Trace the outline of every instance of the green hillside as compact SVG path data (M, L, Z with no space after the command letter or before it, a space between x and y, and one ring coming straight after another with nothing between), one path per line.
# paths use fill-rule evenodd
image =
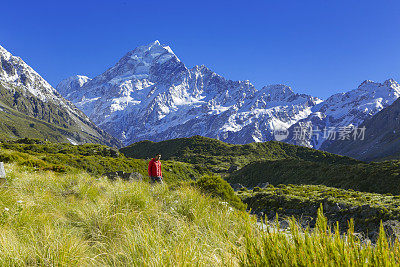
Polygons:
M116 149L101 145L91 144L77 145L73 145L65 143L53 143L30 139L20 139L15 141L6 141L0 142L0 161L5 162L16 163L22 166L27 166L35 168L39 170L50 170L63 173L74 171L85 171L97 175L113 171L138 172L142 174L147 180L147 167L148 161L141 159L135 159L127 158L119 153ZM169 182L195 179L208 172L201 172L195 168L190 164L179 162L167 161L163 161L163 175L165 180Z
M323 185L346 189L350 189L367 192L385 193L400 194L400 161L391 161L376 163L340 164L330 164L323 162L314 162L292 159L286 159L284 160L260 161L252 163L231 174L227 180L231 183L240 183L249 187L257 186L258 184L267 182L273 185L284 184L306 184Z
M8 187L0 187L0 266L179 266L183 265L214 266L220 263L237 264L243 251L243 239L246 232L251 233L246 226L254 230L253 236L259 232L255 224L256 220L246 213L232 208L219 199L204 195L198 189L188 186L176 187L154 186L144 182L110 181L103 177L93 176L81 171L75 173L59 174L49 171L37 171L12 164L5 164L8 175Z
M138 142L119 150L127 157L147 159L152 157L157 153L161 153L164 159L179 161L203 166L215 172L226 172L232 164L241 167L257 160L284 159L289 158L306 160L316 162L323 162L339 164L353 164L358 162L357 160L309 148L273 141L261 143L253 143L242 145L229 144L218 140L199 136L195 136L188 138L180 138L158 142L146 141Z
M77 129L73 127L69 128L64 128L26 115L1 104L0 101L0 139L34 138L56 142L69 142L68 138L82 142L98 143L102 141L97 137L84 133L77 134Z
M299 262L303 266L327 264L331 266L342 265L350 259L360 265L369 261L373 266L382 264L390 266L399 263L400 246L398 242L393 245L378 228L381 219L385 225L400 218L399 196L372 194L315 185L282 185L265 189L243 190L235 193L228 183L219 176L195 167L192 163L163 160L164 179L168 182L163 185L151 185L146 182L111 180L100 176L103 172L120 170L137 171L146 175L148 160L127 158L116 149L101 145L88 144L75 146L70 144L45 142L33 139L21 139L14 141L0 141L0 161L5 162L8 183L0 185L0 262L2 266L40 265L51 266L177 266L183 265L208 266L276 266ZM362 169L372 164L359 164L349 159L342 164L333 164L328 155L328 161L308 161L296 159L283 159L274 161L288 164L285 170L280 164L281 173L301 180L298 174L288 172L297 168L301 171L304 166L316 167L324 165L338 172L348 168L355 173L356 165ZM289 227L279 228L270 221L264 226L253 216L244 211L246 204L250 210L261 218L265 215L294 216ZM369 233L376 246L359 237ZM352 226L347 227L347 223L352 220L356 222L354 229L361 232L355 236ZM323 216L318 208L322 203L327 217ZM304 218L308 218L308 224L312 229L304 228ZM340 228L329 228L337 220ZM300 177L311 173L303 172Z
M90 122L85 119L86 117L79 109L74 109L75 114L72 114L62 107L50 102L46 102L42 101L22 88L6 83L0 82L0 139L34 138L56 142L70 142L70 140L79 143L98 143L120 147L122 143L117 140Z

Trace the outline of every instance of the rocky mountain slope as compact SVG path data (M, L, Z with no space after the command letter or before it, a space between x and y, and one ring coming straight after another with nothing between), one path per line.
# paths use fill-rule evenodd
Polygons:
M370 118L378 112L392 104L400 95L400 85L392 79L389 79L384 82L380 83L369 81L364 81L358 88L345 93L341 93L333 95L323 102L313 107L312 112L307 118L301 120L292 126L289 130L290 134L288 139L290 143L317 148L326 147L335 140L346 139L343 135L346 131L350 132L353 126L358 126L365 120ZM302 130L303 136L295 135L299 129Z
M5 49L0 46L0 124L1 132L0 137L4 138L29 137L41 138L61 142L82 143L93 142L105 144L113 146L119 146L120 142L93 124L85 114L78 109L70 102L65 99L48 83L36 72L20 58L14 56Z
M210 137L233 143L245 143L272 140L274 127L288 127L309 115L312 107L319 103L320 99L307 95L294 93L291 88L284 85L267 86L257 91L249 81L234 81L228 80L204 66L196 66L189 69L178 58L168 46L164 46L157 41L145 46L139 47L125 55L116 65L97 77L81 85L77 76L64 81L57 86L57 90L74 103L89 116L92 121L127 144L146 139L156 141L198 135Z
M368 119L359 126L359 128L365 127L365 135L363 140L361 139L339 140L322 147L322 149L335 153L347 155L356 158L369 161L387 159L400 159L400 100L398 99L391 105L385 108L372 117Z

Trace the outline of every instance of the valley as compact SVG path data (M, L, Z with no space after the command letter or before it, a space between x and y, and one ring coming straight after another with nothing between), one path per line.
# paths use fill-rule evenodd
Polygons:
M360 264L367 262L391 264L399 263L400 217L400 162L398 157L397 130L399 85L393 78L381 83L365 81L356 89L324 99L296 93L286 85L269 85L258 90L248 81L230 81L203 66L187 68L169 47L156 42L139 47L128 53L113 67L93 79L79 74L64 80L55 89L21 59L0 47L0 161L5 164L7 176L2 180L0 202L0 263L8 265L143 265L175 265L182 262L200 265L261 265L265 263L302 262L306 265L313 263L317 254L335 264L349 257ZM294 140L292 131L299 126L313 129L366 127L365 140L323 140L321 134L306 134L304 140ZM147 170L149 160L157 153L161 153L164 185L151 185ZM275 130L289 131L288 139L276 141ZM307 249L308 256L293 253L281 259L286 252ZM34 239L29 231L38 233Z

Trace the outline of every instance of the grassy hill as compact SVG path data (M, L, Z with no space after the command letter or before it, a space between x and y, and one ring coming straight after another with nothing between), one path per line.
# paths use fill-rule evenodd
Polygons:
M214 139L199 136L195 136L188 138L180 138L158 142L146 141L138 142L119 150L127 157L147 159L152 157L157 153L161 153L164 159L185 162L205 167L215 172L226 172L232 164L241 167L258 160L283 159L290 158L299 159L317 162L323 162L339 164L353 164L360 161L349 158L309 148L273 141L262 143L253 143L242 145L236 145L230 144Z
M168 266L191 265L212 266L220 264L237 265L239 261L237 250L242 250L246 226L253 227L256 235L255 220L246 213L233 209L217 198L208 197L190 186L171 188L164 186L152 186L148 183L117 181L113 182L83 172L60 174L49 171L32 172L30 168L18 166L14 164L6 164L6 171L9 175L8 187L0 187L0 266L7 266Z
M113 171L138 172L142 174L147 180L147 167L148 161L141 159L135 159L127 158L119 153L116 149L101 145L91 144L77 145L73 145L65 143L54 143L31 139L21 139L14 141L6 141L0 142L0 161L19 164L21 166L27 166L35 168L39 170L50 170L62 173L77 171L85 171L97 175ZM167 161L163 161L163 173L164 179L168 182L172 182L182 180L190 180L194 178L198 178L202 175L210 172L200 171L190 164L179 162Z
M79 135L75 133L78 129L72 127L66 128L28 116L20 112L0 104L0 139L6 139L33 138L57 142L69 142L68 138L82 142L91 142L95 143L101 141L94 136L83 133Z
M338 164L330 164L323 162L315 162L293 159L283 159L285 160L260 161L252 163L231 174L227 180L231 183L240 183L248 187L253 187L261 183L267 182L273 185L284 184L306 184L323 185L346 189L350 189L367 192L400 194L400 161L391 161L376 163Z
M40 265L79 266L175 266L188 265L205 266L226 265L231 266L328 265L341 265L350 261L359 266L366 262L376 265L392 265L400 263L400 243L390 244L382 233L374 246L353 234L351 226L346 234L337 228L330 228L328 221L346 215L340 223L342 228L353 216L357 224L355 229L377 231L378 220L396 220L399 216L399 197L363 193L320 186L301 186L289 185L251 191L241 191L239 195L255 213L268 212L284 215L298 215L297 210L313 218L313 230L300 228L301 221L292 221L290 227L283 230L269 223L261 227L255 216L243 211L244 207L227 182L211 172L205 172L189 163L168 160L163 162L167 186L153 186L146 182L111 181L99 175L104 172L117 170L136 171L146 174L147 163L145 159L127 158L117 150L106 146L89 144L77 146L29 139L0 142L0 161L6 162L7 184L0 184L0 266ZM282 159L275 162L289 161L320 165L353 167L360 165L343 157L344 164L328 164L314 156L314 161L294 159ZM328 218L324 217L318 209L318 204L323 204ZM341 211L335 211L336 203L341 207ZM190 179L194 176L201 177L194 182ZM333 156L328 155L328 162L332 162Z
M80 143L98 143L120 147L122 143L111 136L90 122L85 119L87 117L80 111L75 108L75 114L71 114L61 106L55 104L50 101L43 101L21 88L17 86L4 82L0 82L0 138L8 140L22 138L34 138L56 142L70 142L70 140Z

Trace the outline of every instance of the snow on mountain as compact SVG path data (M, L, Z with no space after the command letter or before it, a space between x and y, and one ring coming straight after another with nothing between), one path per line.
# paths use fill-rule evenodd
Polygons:
M62 106L68 110L70 114L82 113L74 107L73 104L66 100L45 80L19 57L14 56L0 45L0 82L1 82L17 86L25 90L42 101L55 103ZM83 114L78 114L88 121L90 120Z
M80 75L74 75L76 76L72 76L67 79L63 80L62 82L57 85L56 90L62 95L68 96L68 92L72 92L78 90L86 83L91 80L89 77Z
M10 107L29 116L54 124L60 127L76 130L76 138L81 140L90 141L96 140L102 143L110 145L119 145L118 141L93 124L85 114L74 106L71 102L65 99L45 80L19 57L14 56L0 45L0 86L7 91L2 92L1 97L13 96L14 102ZM1 99L4 104L11 103L9 99ZM88 78L81 77L83 82Z
M284 85L274 85L265 87L258 91L249 81L234 81L228 80L204 66L196 66L190 69L185 66L168 46L164 46L157 41L148 45L139 47L125 55L117 64L100 75L78 86L70 86L72 78L62 81L56 88L88 115L92 121L127 144L132 142L146 139L155 141L195 135L201 135L235 143L243 143L272 140L274 127L289 127L301 119L307 118L311 113L312 107L322 101L317 98L293 92L291 88Z
M369 161L379 161L393 159L399 159L400 153L400 140L399 136L400 128L400 98L393 102L393 103L362 123L359 127L365 129L363 138L344 140L337 140L330 143L326 143L320 148L332 153L349 156L357 159Z
M29 92L43 101L52 100L57 100L61 97L50 84L43 79L40 75L29 66L19 57L14 56L1 46L0 47L0 81L6 82L18 86L22 86L28 90Z
M274 140L274 130L288 129L289 137L282 141L316 148L320 148L323 142L323 128L335 127L336 131L340 127L359 124L396 100L400 94L399 84L391 78L382 84L369 81L363 82L358 88L345 93L335 94L324 101L308 95L294 93L290 87L283 85L270 85L258 90L248 81L234 81L228 80L202 65L188 68L179 59L170 48L156 41L148 45L138 47L121 58L114 66L92 80L88 79L76 86L70 82L80 80L75 77L62 81L57 88L67 98L88 115L92 121L127 144L145 139L156 141L195 135L200 135L215 138L232 143L244 143ZM313 135L307 135L301 140L294 140L295 129L301 126L321 130Z
M313 107L312 112L308 118L302 120L290 127L289 132L294 133L300 126L304 129L314 129L315 135L309 134L304 138L293 138L299 140L292 140L293 135L289 136L288 140L292 143L309 147L320 148L323 143L328 140L323 138L323 128L331 129L337 133L341 127L358 126L365 120L371 117L384 108L392 104L400 95L400 86L394 79L388 79L383 83L379 83L367 80L360 84L358 88L345 93L341 93L333 95L323 102Z

